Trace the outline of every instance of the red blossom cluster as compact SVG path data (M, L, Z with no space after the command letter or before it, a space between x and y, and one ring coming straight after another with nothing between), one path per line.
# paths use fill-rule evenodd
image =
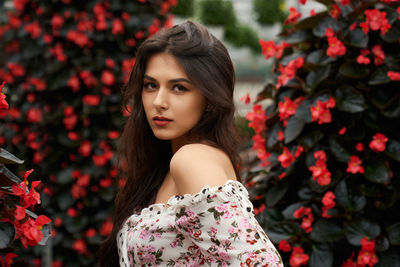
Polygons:
M278 104L279 117L282 122L283 120L283 125L286 126L287 124L287 119L289 119L292 115L296 114L297 109L299 105L303 102L304 98L305 97L299 97L293 101L289 98L285 96L284 97L284 101L280 101Z
M277 82L276 87L278 89L282 86L284 86L287 82L295 77L296 73L299 68L303 67L304 63L304 58L300 57L298 57L295 59L290 61L287 66L282 66L280 63L278 67L279 69L280 75Z
M265 113L261 105L257 104L253 106L253 111L246 114L246 118L249 122L248 126L254 129L256 134L252 137L253 143L252 149L257 151L257 156L261 161L261 166L265 166L269 165L268 158L270 157L270 153L266 151L265 146L264 132L266 129L265 123L268 118Z
M327 50L326 51L327 56L329 56L333 58L346 54L347 49L346 48L342 42L336 37L335 38L335 33L331 27L330 27L326 29L325 34L325 35L327 38L329 46Z
M364 34L368 34L369 30L374 30L372 31L380 30L381 34L384 36L391 27L386 17L387 16L386 12L382 11L377 10L379 9L373 8L375 9L369 9L364 11L364 13L366 17L366 21L360 23L360 26L364 33Z
M290 47L290 44L287 43L282 41L280 45L276 44L273 40L267 41L260 39L259 42L260 46L261 44L262 51L262 55L264 55L266 59L268 59L272 57L276 57L274 58L279 59L282 57L283 52L285 48Z
M317 121L318 121L318 124L329 123L332 121L332 116L329 109L335 107L336 103L334 98L330 97L327 101L320 101L318 98L316 105L310 107L312 122Z
M4 261L2 256L0 256L0 262L1 266L7 267L11 267L11 265L13 261L14 258L18 256L17 254L10 252L5 255L4 259Z
M25 172L24 179L20 184L16 184L12 185L12 194L19 197L19 205L17 205L14 211L13 218L4 217L0 219L0 221L4 221L13 224L16 230L16 234L15 239L19 239L24 247L33 246L37 245L41 241L43 237L43 233L41 231L43 225L52 222L49 218L43 215L38 216L36 219L31 218L26 212L26 208L33 208L36 204L40 204L40 194L34 190L41 182L39 181L33 181L29 190L28 187L29 183L27 180L28 176L33 172L33 169Z
M6 95L2 92L2 90L5 84L5 81L3 81L1 85L0 83L0 117L4 116L5 114L5 110L9 108L9 106L6 100L4 99L6 99Z
M313 156L316 160L316 162L314 166L310 166L309 169L312 173L313 180L317 180L317 183L322 186L329 185L331 181L331 173L328 169L326 165L327 158L326 155L325 151L321 150L314 152Z
M378 152L383 152L386 148L386 143L388 140L388 139L385 135L381 133L378 133L374 135L370 143L369 142L369 146L373 151Z
M331 191L327 191L324 195L322 199L322 203L323 205L322 210L322 214L321 216L325 218L329 218L332 216L328 214L328 210L332 209L336 204L334 200L336 198L335 194Z
M348 162L348 166L346 171L351 173L354 174L359 173L363 174L364 172L364 167L361 165L362 163L361 159L358 156L354 155L352 156L351 156L349 161Z
M301 227L306 233L310 233L312 230L312 224L314 220L314 217L310 207L304 207L302 206L295 211L294 210L293 217L297 219L303 218L302 219Z
M285 25L289 24L293 24L297 23L298 19L302 16L301 12L300 14L295 7L290 7L289 10L289 14L287 18L284 22Z
M375 240L371 240L370 241L368 237L363 237L360 242L361 244L361 249L358 254L357 259L357 261L353 261L354 253L351 256L347 261L343 263L341 267L364 267L368 266L371 267L378 263L378 258L375 253Z
M278 245L278 249L284 252L288 252L291 251L292 248L289 242L286 242L288 241L284 239L280 241Z
M304 253L304 249L301 247L293 247L293 249L289 262L290 266L294 267L298 267L304 265L306 265L309 259L309 257L308 255Z
M380 45L374 45L372 48L372 52L374 56L374 64L377 66L384 64L385 54ZM370 59L371 58L367 57L370 53L371 52L367 49L363 49L360 51L360 55L357 58L357 63L366 65L370 64Z

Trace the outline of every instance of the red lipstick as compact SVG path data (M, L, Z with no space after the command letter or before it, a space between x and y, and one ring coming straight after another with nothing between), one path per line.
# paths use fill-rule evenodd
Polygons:
M156 125L161 126L167 125L171 120L172 122L172 120L165 117L159 116L154 116L153 118L153 122L154 121Z

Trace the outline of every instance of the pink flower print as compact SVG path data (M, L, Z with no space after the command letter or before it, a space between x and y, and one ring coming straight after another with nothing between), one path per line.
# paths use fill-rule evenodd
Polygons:
M175 248L177 245L177 241L174 241L170 243L170 247L173 248Z
M238 229L234 227L230 227L228 230L228 233L233 234L238 233Z
M155 255L151 254L146 254L142 256L142 262L140 263L147 264L154 264L156 260L156 259Z
M144 229L140 232L139 236L142 240L146 240L150 235L150 232L145 229Z
M144 247L144 251L150 253L154 253L155 251L155 247L151 245L146 246Z
M190 217L194 216L196 214L194 212L188 209L187 211L186 209L186 214Z
M218 251L219 258L225 261L229 261L230 259L230 258L229 254L224 251L223 249L219 248Z
M216 211L221 212L225 212L223 211L227 210L228 206L227 204L223 204L219 205L215 207Z
M234 215L234 213L227 211L223 214L222 218L225 219L229 219L233 217Z
M243 218L239 224L239 227L243 229L247 229L252 228L252 226L247 219Z
M179 218L179 219L175 222L180 225L184 225L188 224L188 218L187 216L183 216Z
M267 263L271 262L279 262L279 260L277 256L274 252L270 251L268 251L266 257L265 261L263 263L269 264Z
M217 233L217 229L213 227L211 227L211 232L214 237Z

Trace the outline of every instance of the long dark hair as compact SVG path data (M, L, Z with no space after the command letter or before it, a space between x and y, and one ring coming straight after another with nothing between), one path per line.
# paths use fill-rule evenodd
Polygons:
M202 92L209 106L196 126L190 130L190 135L201 137L198 141L205 141L209 144L227 153L235 169L236 175L240 180L239 170L240 160L238 148L241 138L236 129L234 123L235 106L233 100L233 93L235 78L233 65L227 50L223 44L217 39L202 25L191 21L187 21L170 29L161 31L147 40L138 48L136 60L129 80L122 90L123 96L123 107L132 106L131 111L122 133L118 149L118 159L121 177L127 181L116 197L113 222L114 226L110 235L103 243L100 249L100 266L118 266L118 256L116 239L117 234L125 220L136 210L140 210L154 202L156 194L169 170L169 165L172 155L171 142L167 140L161 140L155 137L147 121L141 99L144 74L148 60L152 55L163 52L169 53L176 58L193 84Z

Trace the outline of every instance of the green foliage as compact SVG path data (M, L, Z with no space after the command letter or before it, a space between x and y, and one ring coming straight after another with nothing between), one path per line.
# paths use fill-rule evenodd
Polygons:
M171 8L171 12L177 16L182 17L192 17L194 14L194 10L195 0L178 0L178 4L175 6Z
M257 21L259 23L262 25L270 25L274 24L278 22L283 22L286 16L286 15L281 8L281 6L285 3L281 0L253 0L253 11Z
M288 26L280 35L283 41L290 44L281 57L276 53L274 72L277 82L271 81L258 96L258 102L269 98L274 103L264 111L268 116L266 130L259 133L265 140L254 145L257 149L264 144L269 156L268 170L254 165L248 173L249 177L260 177L250 189L251 194L264 196L255 201L259 220L275 245L285 239L292 247L300 246L309 257L303 264L307 266L342 266L345 261L359 262L360 266L399 266L400 248L399 244L400 204L400 108L399 101L400 59L398 46L400 39L400 21L398 17L399 3L394 1L361 1L357 0L346 6L338 5L341 13L334 19L331 15L334 1L318 1L327 4L328 12L323 12ZM357 257L366 251L372 255L368 262L362 264ZM285 266L289 266L290 252L281 251ZM366 238L373 242L374 247L369 250L360 242ZM372 27L369 21L380 14L378 29ZM366 22L369 31L365 32L359 26ZM329 28L334 29L330 36L326 35ZM274 47L269 43L265 43L265 49ZM258 164L267 162L260 157ZM381 15L385 12L387 20Z
M34 168L43 181L42 207L45 213L54 222L55 236L52 241L54 261L60 266L94 266L99 244L110 231L113 200L118 189L116 163L116 149L119 132L125 119L121 113L120 88L129 76L132 67L137 46L150 35L156 32L167 23L168 11L171 1L129 1L111 0L106 2L65 0L61 1L32 1L17 1L17 10L7 10L7 24L0 26L0 81L5 80L11 89L7 94L10 110L0 128L0 145L6 145L7 150L20 156L26 160L25 168ZM27 252L26 258L40 257L40 250ZM17 167L15 173L23 171Z
M201 0L199 4L200 12L200 20L204 23L210 25L227 26L232 25L236 25L237 21L233 6L232 1L226 0Z

